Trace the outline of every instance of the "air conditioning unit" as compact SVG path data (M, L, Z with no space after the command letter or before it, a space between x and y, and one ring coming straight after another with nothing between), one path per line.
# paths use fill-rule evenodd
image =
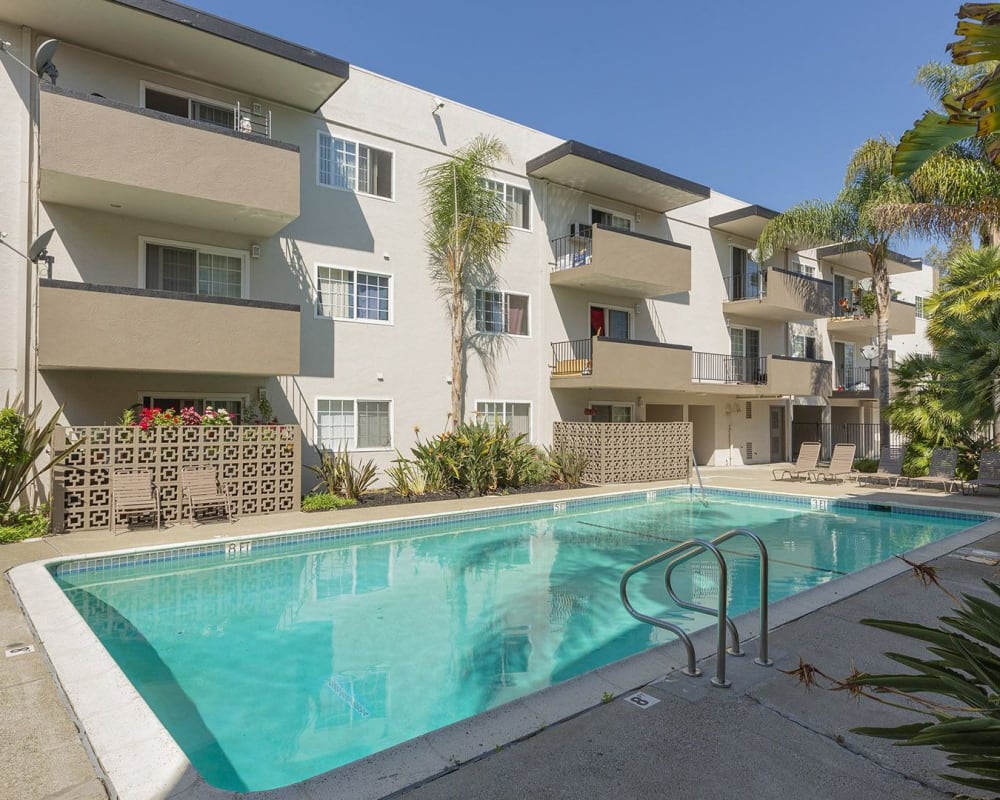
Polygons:
M588 238L592 237L592 224L576 223L570 223L570 236L577 237Z

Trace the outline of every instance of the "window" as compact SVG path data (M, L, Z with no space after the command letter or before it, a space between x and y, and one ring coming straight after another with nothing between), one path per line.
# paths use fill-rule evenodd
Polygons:
M729 290L729 300L739 300L757 298L761 296L761 272L759 267L746 249L733 246L731 250L731 270Z
M317 399L316 446L329 450L356 449L388 449L392 447L390 401L386 400Z
M594 422L613 422L618 423L622 422L627 423L632 422L632 406L624 404L600 403L591 403L591 408L594 413L590 416L590 420Z
M855 287L858 285L856 281L841 275L834 275L834 301L835 305L834 312L836 316L847 316L856 313L855 304L856 304Z
M221 103L217 104L180 94L144 86L143 98L145 108L183 118L202 122L231 130L235 129L235 108Z
M926 298L919 295L915 297L915 315L917 319L928 319L925 309L925 304Z
M390 322L390 280L392 276L317 265L317 297L316 312L318 316L340 319Z
M477 289L475 296L476 331L482 333L506 334L520 336L529 336L528 315L529 296L488 290Z
M515 186L499 181L487 180L485 185L505 203L507 211L507 223L512 227L526 230L530 229L530 191L522 187Z
M234 424L240 424L246 398L242 396L236 397L232 395L221 396L176 396L159 396L150 394L141 395L141 404L143 408L159 408L163 410L173 409L177 412L193 406L200 415L209 407L215 410L227 410Z
M791 338L791 353L792 357L797 358L814 359L818 358L817 341L816 337L811 335L805 335L793 334Z
M352 141L333 137L320 131L318 153L318 180L320 184L391 199L393 195L392 186L393 153Z
M791 271L808 277L816 277L817 269L816 265L806 263L798 261L793 261L791 265Z
M143 249L144 262L142 272L145 288L159 290L218 297L240 298L244 296L244 279L245 255L201 246L181 245L145 241Z
M524 403L497 401L478 401L476 405L477 418L495 425L506 424L511 434L516 435L523 434L530 437L530 403Z
M599 208L591 207L591 223L601 225L605 227L614 228L630 231L634 230L634 218L623 214Z

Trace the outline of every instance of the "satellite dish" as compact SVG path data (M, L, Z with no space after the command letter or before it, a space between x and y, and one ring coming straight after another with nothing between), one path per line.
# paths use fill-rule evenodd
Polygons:
M861 352L862 356L869 361L872 361L877 355L879 349L875 346L870 344L862 347Z
M36 73L40 78L44 75L49 75L54 85L58 76L58 72L52 60L54 54L59 44L59 40L55 39L48 39L40 44L35 53L34 62L34 66Z
M48 244L54 232L54 228L51 228L38 236L31 245L28 251L28 257L31 262L37 262L45 252Z

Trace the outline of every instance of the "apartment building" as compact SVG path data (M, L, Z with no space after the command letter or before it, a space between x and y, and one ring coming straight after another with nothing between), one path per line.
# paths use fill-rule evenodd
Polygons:
M877 422L877 393L863 348L874 336L874 320L838 303L869 273L865 254L835 244L754 264L750 252L771 211L626 157L542 133L168 0L9 0L0 11L0 38L10 43L0 60L0 288L0 391L21 392L77 425L112 423L130 405L221 407L246 418L265 397L280 421L301 423L306 447L347 447L384 467L416 440L448 425L450 364L447 313L428 274L421 175L479 134L497 135L510 148L511 161L497 166L490 184L509 204L511 239L497 285L471 287L472 325L494 357L468 360L467 414L503 420L541 445L551 440L553 421L619 422L688 420L693 422L696 460L703 464L756 463L788 459L807 425ZM917 261L894 253L892 331L897 355L925 348L917 302L931 290L931 272ZM26 68L40 42L56 37L57 85ZM25 255L38 234L53 228L45 257L32 264ZM663 166L680 160L666 151Z

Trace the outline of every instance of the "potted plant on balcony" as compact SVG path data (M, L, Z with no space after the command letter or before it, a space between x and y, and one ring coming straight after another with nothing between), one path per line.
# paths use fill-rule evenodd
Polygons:
M870 317L875 313L877 306L877 297L874 291L866 290L861 294L859 303L861 311L862 311L865 317Z

